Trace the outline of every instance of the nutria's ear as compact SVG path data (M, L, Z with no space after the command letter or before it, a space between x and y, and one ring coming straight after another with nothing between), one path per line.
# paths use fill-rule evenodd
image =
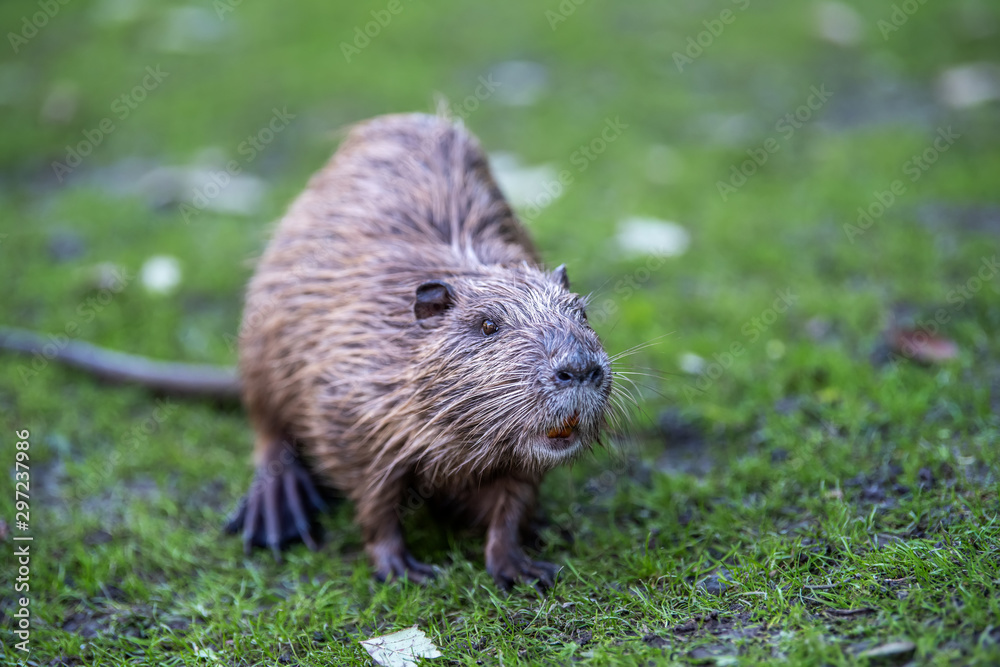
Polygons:
M418 320L440 315L449 309L454 304L454 291L448 283L439 281L431 281L421 284L416 291L416 299L414 307L414 314Z
M570 285L565 264L562 264L553 271L551 275L551 278L567 290L570 290Z

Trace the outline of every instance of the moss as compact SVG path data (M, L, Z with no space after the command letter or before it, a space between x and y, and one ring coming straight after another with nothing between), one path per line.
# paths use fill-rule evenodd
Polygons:
M0 514L14 534L14 430L30 429L32 664L369 664L358 640L418 623L454 664L668 664L682 661L856 663L862 650L892 640L911 640L918 664L998 662L997 378L1000 277L972 280L997 247L997 105L951 110L935 96L944 68L997 59L996 8L978 3L926 3L885 40L878 25L893 9L852 3L862 32L856 47L837 47L815 38L813 6L752 2L681 72L672 57L732 3L583 3L552 29L548 14L560 4L505 3L502 7L410 3L347 63L340 47L384 5L222 3L67 3L0 68L0 100L8 117L0 148L0 322L73 337L157 357L233 364L243 286L272 222L336 146L339 126L381 112L433 108L435 93L461 102L500 61L529 59L545 66L548 80L536 104L517 108L490 96L464 120L492 151L512 151L528 163L575 169L571 155L616 117L628 126L530 226L550 264L567 261L575 287L617 307L599 329L613 353L652 341L629 358L641 396L627 466L607 452L551 474L543 489L541 556L565 564L562 579L544 599L525 588L501 596L483 572L480 539L443 533L424 517L409 526L420 557L444 565L440 579L427 587L374 584L346 504L324 519L328 542L319 554L293 548L282 566L260 553L248 558L218 527L250 481L250 430L239 409L177 400L158 422L158 399L138 389L112 386L39 360L0 355L0 437L11 474L0 479ZM268 185L250 216L204 211L186 223L177 201L157 206L127 183L150 167L191 165L212 149ZM617 221L636 214L677 221L691 232L691 248L645 275L646 261L613 253ZM871 363L891 314L940 327L960 353L946 364ZM183 280L171 295L151 294L136 276L149 256L177 256ZM62 183L53 167L107 118L115 125ZM916 180L906 165L949 126L961 136ZM834 94L788 137L777 124L823 84ZM296 117L253 157L239 147L265 125L277 107ZM770 138L780 146L735 191L719 194L723 183ZM896 180L906 188L860 235L848 229ZM150 66L169 73L125 114L116 102L142 84ZM106 261L125 271L125 286L102 294L93 268ZM5 660L19 662L11 631L15 597L3 595ZM36 8L5 3L0 18L15 33ZM705 377L683 373L678 359L688 352L716 365ZM652 145L668 146L670 173L650 172ZM783 290L795 303L773 318L767 314ZM0 581L14 581L15 561L0 560ZM643 278L630 294L619 286L629 276Z

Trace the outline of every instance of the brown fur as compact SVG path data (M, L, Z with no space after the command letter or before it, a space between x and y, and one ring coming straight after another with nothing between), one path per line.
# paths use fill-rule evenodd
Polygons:
M259 471L274 463L284 443L302 456L313 475L352 500L377 576L422 578L430 572L406 553L397 512L407 488L421 488L429 501L455 510L487 529L486 566L501 585L521 579L550 580L552 567L525 558L517 535L534 504L543 473L594 440L603 426L612 379L607 356L586 320L581 299L539 266L537 253L493 181L484 154L471 134L441 118L416 114L380 117L354 127L334 158L313 179L282 220L249 285L241 337L240 362L245 402L257 434L255 455ZM443 313L421 319L415 316L415 290L429 281L447 282L452 299ZM578 413L575 440L564 449L547 446L546 432ZM581 369L589 363L592 383L560 388L551 375L561 368ZM484 317L499 322L500 332L487 338L482 331Z

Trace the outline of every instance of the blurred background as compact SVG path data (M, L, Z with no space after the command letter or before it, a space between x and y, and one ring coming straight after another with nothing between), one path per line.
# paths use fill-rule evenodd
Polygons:
M522 214L549 267L566 262L575 290L593 294L592 320L612 353L651 342L629 358L642 408L634 417L639 456L653 469L684 475L735 462L730 474L752 489L780 463L805 487L852 477L864 467L892 461L912 475L931 460L991 456L1000 401L1000 266L1000 5L986 0L870 2L740 0L612 3L577 0L489 3L411 1L256 3L237 0L41 0L0 4L5 46L0 52L0 322L163 359L233 364L244 286L275 220L336 148L344 126L377 114L446 108L480 137L505 191ZM39 517L85 547L59 547L59 554L89 572L87 548L161 535L176 558L192 525L214 525L249 483L250 432L239 410L182 401L163 420L153 416L154 398L139 389L109 387L46 360L0 355L0 423L4 432L29 427L38 464ZM556 475L551 492L572 494L587 467ZM715 453L709 460L670 451L689 440ZM227 557L237 558L238 544L225 543ZM68 585L51 571L53 588Z
M684 352L688 371L697 371L733 342L746 343L746 353L704 398L722 399L730 386L742 386L757 361L809 354L809 346L788 345L788 335L831 334L835 339L820 352L864 356L897 301L936 305L977 271L977 256L995 248L1000 211L997 207L998 12L993 3L973 1L864 7L843 3L722 2L522 5L432 7L410 2L348 6L302 3L279 9L228 0L199 3L104 1L7 5L2 11L10 45L0 72L0 100L6 120L2 137L3 271L9 284L3 322L59 333L88 290L122 270L123 287L100 313L80 323L78 338L165 358L225 362L235 358L224 334L234 332L241 307L240 293L272 222L331 154L345 125L380 113L447 108L483 140L505 189L523 213L551 266L566 261L578 290L594 293L610 349L620 349L672 332L647 353L663 371L676 371ZM741 326L765 310L780 288L793 291L798 300L751 343ZM997 297L999 281L988 281L948 327L960 330Z
M2 211L3 322L56 333L80 318L76 338L162 358L231 363L244 283L274 221L336 147L343 126L380 113L447 108L482 139L504 188L524 215L549 264L568 263L576 289L594 293L602 331L614 351L670 333L645 353L648 366L700 376L716 354L745 343L745 354L693 401L716 416L736 408L727 393L746 391L746 380L779 383L772 371L806 362L801 356L839 354L862 362L899 303L913 303L924 318L978 270L979 257L996 248L998 227L998 8L990 2L902 3L871 7L838 2L559 3L492 7L407 2L350 6L302 3L280 9L229 0L197 3L57 0L51 3L10 3L0 10L10 46L0 68ZM947 324L969 356L984 337L1000 281L987 280ZM753 336L741 329L766 310L782 288L795 293L795 304ZM112 284L117 270L123 284L98 314L76 310L94 288ZM683 379L655 388L676 403Z

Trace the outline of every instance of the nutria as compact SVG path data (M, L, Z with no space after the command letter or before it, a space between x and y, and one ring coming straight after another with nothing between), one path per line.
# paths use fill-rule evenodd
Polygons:
M479 143L462 128L440 117L415 114L380 117L355 126L328 165L314 177L279 225L249 285L239 346L245 403L256 433L257 478L229 529L242 531L246 546L263 543L275 550L294 533L313 546L308 511L321 503L309 479L311 475L354 501L367 552L379 579L402 576L420 581L434 572L408 554L398 516L407 489L417 489L430 505L487 529L486 568L502 587L524 579L550 585L555 567L526 558L518 535L533 508L542 474L595 441L604 422L613 380L609 359L586 318L583 299L570 292L564 266L545 273L530 240L496 186Z
M226 528L242 534L245 550L264 545L276 552L297 538L315 550L313 514L325 506L318 488L336 492L354 501L367 552L379 580L402 576L421 582L435 572L407 551L399 521L405 494L416 494L433 509L486 530L485 567L502 588L523 580L551 586L557 567L527 558L519 537L532 510L543 473L594 443L606 421L613 381L609 358L587 321L584 300L570 291L565 267L544 272L531 241L497 188L477 140L461 127L441 117L411 114L379 117L355 126L329 163L315 175L281 221L249 284L239 342L241 384L226 372L190 365L207 386L139 359L139 372L121 371L132 359L72 342L55 356L103 374L188 393L230 393L240 387L255 433L256 479ZM38 349L41 339L14 331L0 345Z

